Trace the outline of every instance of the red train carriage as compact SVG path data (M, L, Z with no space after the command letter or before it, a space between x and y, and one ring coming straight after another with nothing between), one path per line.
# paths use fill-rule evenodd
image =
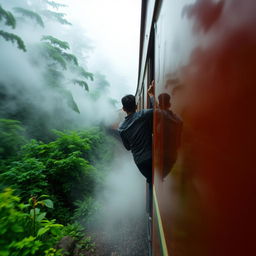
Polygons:
M202 256L254 255L256 238L256 206L255 202L256 188L256 170L254 158L256 158L256 116L255 112L256 92L256 0L250 0L150 0L142 2L142 14L139 77L136 95L140 108L148 108L147 87L154 78L156 85L155 91L156 100L160 101L163 94L171 96L171 100L163 103L164 110L172 110L183 121L179 145L174 136L172 126L168 124L168 119L163 114L159 103L155 110L154 134L153 243L153 255Z

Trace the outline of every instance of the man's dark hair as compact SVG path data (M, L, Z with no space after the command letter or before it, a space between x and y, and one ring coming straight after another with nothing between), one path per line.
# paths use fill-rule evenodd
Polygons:
M127 95L125 96L124 96L121 100L124 110L130 112L135 112L136 108L135 96L133 95Z

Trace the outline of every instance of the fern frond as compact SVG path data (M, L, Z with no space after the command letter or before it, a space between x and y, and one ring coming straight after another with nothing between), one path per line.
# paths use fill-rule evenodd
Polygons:
M87 91L89 91L89 87L87 83L85 81L81 80L78 80L74 79L71 81L75 84L77 84L82 87Z
M18 7L14 8L14 10L18 13L19 13L24 16L34 20L42 27L44 27L44 23L40 15L35 12L34 12L30 10Z
M42 13L44 16L50 19L52 19L59 22L60 23L66 25L73 25L64 18L66 14L52 11L48 10L44 10Z
M56 70L53 66L53 68L50 67L46 70L45 75L45 80L48 86L52 87L53 88L59 88L61 84L61 82L64 78L64 76L63 71Z
M12 13L3 9L0 4L0 22L3 19L5 19L5 23L7 26L11 26L14 29L16 26L16 21Z
M68 106L75 111L75 112L80 113L79 109L70 91L67 90L63 88L59 88L59 92L63 95L66 101Z
M10 33L0 30L0 36L1 36L7 41L11 41L12 43L16 42L18 46L18 48L24 51L25 52L26 52L26 48L24 43L22 39L18 36L14 34Z
M44 2L45 2L52 7L56 9L60 8L61 7L65 7L68 5L57 3L53 1L44 0Z
M74 62L72 63L76 66L78 66L78 61L76 56L72 54L67 53L63 53L62 56L69 62Z
M55 45L61 48L67 50L65 49L70 49L69 46L68 42L60 40L52 36L48 35L44 36L40 39L43 41L48 41L46 40L51 41L49 42L53 45Z
M63 69L66 69L66 62L62 55L62 53L61 49L52 45L48 42L43 42L41 45L43 49L42 53L47 55L47 57L48 57L59 64Z
M94 77L92 73L85 71L85 69L83 67L79 66L78 65L77 70L79 75L87 79L89 78L92 82L94 79Z

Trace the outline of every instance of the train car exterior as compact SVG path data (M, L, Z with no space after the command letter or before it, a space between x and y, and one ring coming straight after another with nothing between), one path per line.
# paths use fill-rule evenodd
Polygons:
M228 256L255 255L256 229L256 170L254 158L256 157L256 116L255 112L256 92L256 0L146 0L142 0L140 59L138 85L136 95L140 108L148 108L147 88L151 80L155 80L154 142L153 187L153 242L152 247L153 255L190 256ZM168 124L168 118L164 113L169 110L176 114L182 121L179 144L175 138L172 126ZM161 104L162 95L166 95L167 100Z

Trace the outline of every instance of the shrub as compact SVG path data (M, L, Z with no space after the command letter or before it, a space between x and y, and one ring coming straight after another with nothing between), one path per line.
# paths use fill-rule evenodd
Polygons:
M47 191L48 184L46 178L45 167L43 163L39 160L35 158L23 158L19 161L13 161L9 166L9 170L0 175L1 180L9 185L13 185L13 186L17 191L18 195L24 199L29 198L30 196L42 194L47 194L48 190Z
M61 255L59 251L57 251L52 248L61 237L62 225L55 223L55 220L50 220L46 219L46 212L41 212L39 206L43 206L52 207L52 201L47 199L38 200L32 197L29 201L29 204L20 203L20 198L14 195L12 189L5 189L0 195L0 233L1 237L0 244L0 255L7 256L19 256L42 255L49 255L51 251L55 253L51 255Z
M98 128L95 128L82 131L65 131L67 132L54 131L56 137L53 141L46 143L34 140L27 141L26 145L20 142L26 139L15 140L18 149L16 154L12 154L12 157L4 159L0 165L0 187L12 187L18 195L23 201L32 196L36 197L42 194L49 194L55 204L55 209L49 211L50 218L56 218L58 222L65 224L69 223L74 210L79 206L74 202L79 200L82 208L78 210L80 214L89 218L90 214L86 214L85 205L91 203L87 206L92 208L92 212L94 208L92 203L95 190L101 188L106 172L108 168L106 163L111 160L113 149L113 141ZM16 125L19 131L19 125L11 121L10 123ZM4 123L9 124L9 120ZM7 129L2 126L2 130Z
M1 140L0 149L0 160L9 158L17 154L21 146L25 143L25 139L23 135L24 131L22 127L20 122L16 120L4 119L0 119L0 142Z

